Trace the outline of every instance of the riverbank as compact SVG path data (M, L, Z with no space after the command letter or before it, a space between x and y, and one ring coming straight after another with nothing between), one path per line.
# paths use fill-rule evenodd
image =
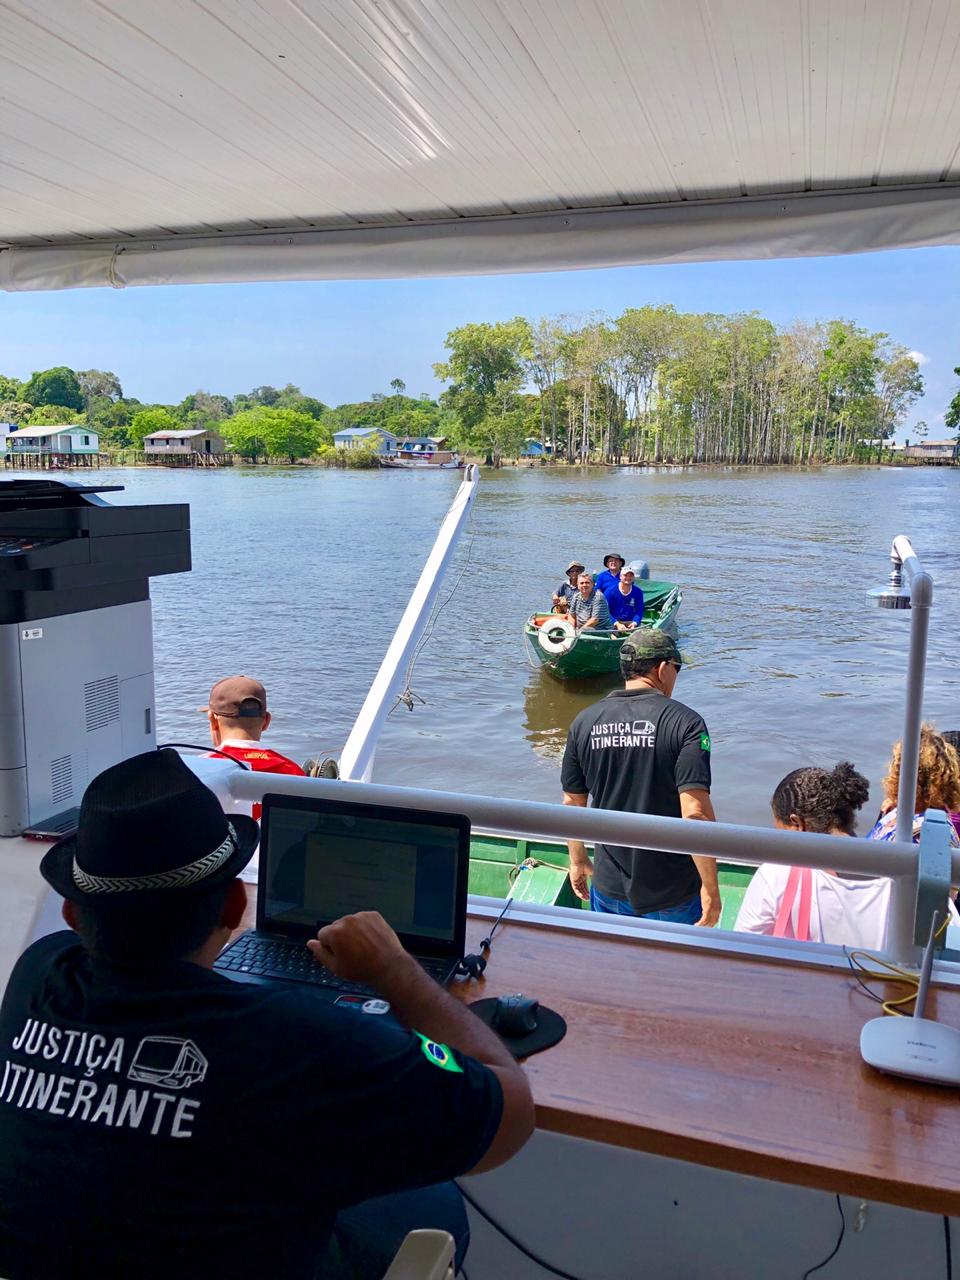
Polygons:
M734 470L758 472L811 472L857 467L960 469L960 457L951 460L915 458L887 452L883 457L840 461L827 459L808 462L705 462L689 460L593 460L571 463L533 458L503 459L497 467L481 455L463 455L465 463L475 463L486 471L521 469L566 473L588 470L631 471L651 473L684 470ZM43 459L17 457L7 454L3 460L5 470L70 472L77 471L88 472L92 469L164 471L178 472L194 470L215 471L221 466L235 466L247 469L278 468L354 471L375 471L381 469L376 457L354 457L351 450L339 450L337 456L298 458L247 458L228 454L215 465L206 460L193 464L181 460L145 461L142 451L126 450L114 454L100 453L95 463L79 454L75 462L63 455L45 465Z

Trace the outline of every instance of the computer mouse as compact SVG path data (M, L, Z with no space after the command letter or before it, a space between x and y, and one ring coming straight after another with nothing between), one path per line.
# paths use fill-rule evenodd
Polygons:
M538 1024L539 1003L536 999L526 996L521 993L498 997L491 1021L493 1028L508 1038L518 1038L526 1035L535 1030Z

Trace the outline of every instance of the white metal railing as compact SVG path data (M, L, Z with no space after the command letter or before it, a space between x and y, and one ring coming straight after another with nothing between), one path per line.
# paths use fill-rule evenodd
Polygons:
M319 797L467 815L473 825L500 834L563 840L570 839L750 861L806 866L866 875L908 878L916 873L917 849L915 845L720 823L705 822L471 794L337 780L314 779L230 769L227 786L234 800L259 801L265 793ZM960 850L956 850L955 871L960 878Z
M559 840L572 839L753 862L763 862L890 878L909 908L909 931L902 937L891 936L889 924L886 951L899 962L914 962L917 954L914 938L920 859L920 847L912 843L871 841L865 839L661 817L478 795L344 781L292 777L243 771L221 761L216 764L217 783L209 776L213 762L204 762L208 780L228 807L260 800L268 792L297 796L325 798L467 815L472 825L499 834ZM951 883L960 883L960 849L952 849L949 856Z
M401 688L401 683L431 614L442 580L470 511L479 483L480 475L478 466L470 464L442 523L435 542L341 754L340 773L344 779L369 780L382 727Z

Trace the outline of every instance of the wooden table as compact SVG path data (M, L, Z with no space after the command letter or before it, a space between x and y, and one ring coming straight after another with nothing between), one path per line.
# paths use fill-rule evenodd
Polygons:
M526 1061L542 1129L773 1180L858 1196L927 1211L960 1216L960 1093L886 1078L862 1064L858 1050L860 1028L880 1008L859 993L849 975L834 971L520 923L508 916L498 929L484 980L456 983L455 993L465 1001L521 991L563 1014L569 1028L562 1043ZM960 1027L960 990L932 989L928 1014ZM468 919L468 949L475 949L492 922Z

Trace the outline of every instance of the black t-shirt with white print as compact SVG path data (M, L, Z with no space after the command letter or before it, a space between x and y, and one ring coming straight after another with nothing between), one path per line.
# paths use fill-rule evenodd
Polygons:
M710 790L710 740L705 722L698 713L653 689L615 691L577 716L568 735L561 772L562 790L574 794L589 793L593 807L656 816L681 817L679 792L690 790ZM700 892L701 880L691 857L663 851L597 844L595 852L593 882L598 893L629 902L636 915L667 910L687 902Z
M290 985L242 985L191 963L116 965L91 960L72 933L57 933L32 945L17 962L0 1008L0 1275L13 1280L171 1280L311 1278L338 1209L379 1194L437 1183L473 1168L488 1148L500 1122L503 1096L496 1075L473 1060L400 1027L389 1019L335 1006L311 990Z

